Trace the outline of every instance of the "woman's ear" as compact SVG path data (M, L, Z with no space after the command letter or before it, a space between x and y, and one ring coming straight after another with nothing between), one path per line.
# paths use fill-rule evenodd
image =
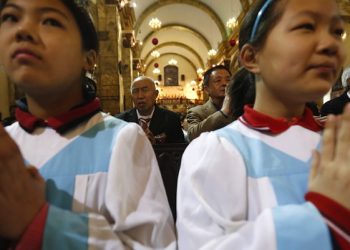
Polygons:
M239 60L242 66L252 73L256 74L260 73L260 68L258 63L257 62L257 52L255 48L250 44L245 44L240 51Z
M86 72L91 72L93 71L96 64L97 56L97 54L95 50L90 50L86 52L85 53L84 68Z

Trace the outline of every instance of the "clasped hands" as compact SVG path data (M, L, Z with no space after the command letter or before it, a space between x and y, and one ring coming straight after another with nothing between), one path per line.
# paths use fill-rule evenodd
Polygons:
M35 167L26 167L18 147L2 126L0 124L0 238L11 240L18 240L27 227L31 222L40 209L45 203L45 182Z
M332 199L348 209L350 209L350 103L345 108L343 114L339 116L330 115L327 117L326 124L323 134L322 145L320 151L313 151L313 157L312 166L309 179L309 191L316 192L328 197Z

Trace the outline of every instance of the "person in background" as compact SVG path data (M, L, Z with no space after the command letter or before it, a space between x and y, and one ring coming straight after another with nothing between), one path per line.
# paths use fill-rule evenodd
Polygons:
M178 181L177 202L177 230L179 250L213 249L217 250L228 249L308 249L313 250L350 249L350 153L350 104L346 107L343 116L338 117L330 116L327 120L322 140L321 132L323 128L314 118L311 110L306 107L306 102L317 100L327 93L339 75L346 56L343 36L345 25L339 12L336 0L256 0L241 23L239 38L239 58L243 69L254 81L256 91L254 105L245 105L243 114L235 121L221 129L203 134L191 142L183 154ZM244 85L250 82L239 81Z
M171 213L154 152L147 138L139 126L127 123L102 112L100 104L85 75L93 70L98 52L98 36L92 21L84 8L85 1L73 0L0 0L0 60L8 79L25 93L25 98L19 101L16 113L17 122L5 128L0 125L0 249L25 249L176 249L176 241Z
M198 137L201 133L215 130L223 127L233 121L233 120L229 95L226 95L226 88L230 80L231 74L229 70L224 65L218 65L209 69L204 73L203 86L204 91L209 95L209 100L205 104L196 106L188 110L186 119L188 124L188 137L190 141Z
M343 71L341 79L342 83L342 84L345 89L344 93L339 96L328 101L322 105L321 110L321 116L326 116L329 114L333 114L337 115L342 113L344 108L346 104L350 102L350 66Z
M177 113L161 108L156 105L156 99L158 95L158 90L156 89L154 80L145 76L139 76L131 83L131 93L133 102L135 107L120 114L116 115L116 117L128 122L138 123L143 129L152 144L171 143L181 143L185 142L184 136L183 134L179 115Z

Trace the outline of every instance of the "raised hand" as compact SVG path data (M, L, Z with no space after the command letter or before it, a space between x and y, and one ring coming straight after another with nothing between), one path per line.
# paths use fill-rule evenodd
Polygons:
M231 97L229 93L229 88L231 83L232 85L232 82L230 82L226 87L225 93L225 97L223 102L221 110L226 116L231 117L232 117L233 113L232 106L232 102Z
M328 116L325 129L323 134L322 147L320 152L314 151L314 158L312 164L312 168L309 179L309 191L320 193L336 201L348 209L350 209L350 105L347 105L342 116L336 117L332 115Z

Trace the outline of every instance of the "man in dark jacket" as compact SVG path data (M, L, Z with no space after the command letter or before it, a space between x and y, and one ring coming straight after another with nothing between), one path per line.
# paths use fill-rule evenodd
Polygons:
M181 143L185 141L180 122L180 117L174 112L161 108L156 105L156 99L158 95L158 90L156 90L154 81L150 77L141 76L134 80L131 86L131 91L133 102L135 107L115 116L118 118L130 122L138 123L143 129L150 140L152 144L165 143Z

